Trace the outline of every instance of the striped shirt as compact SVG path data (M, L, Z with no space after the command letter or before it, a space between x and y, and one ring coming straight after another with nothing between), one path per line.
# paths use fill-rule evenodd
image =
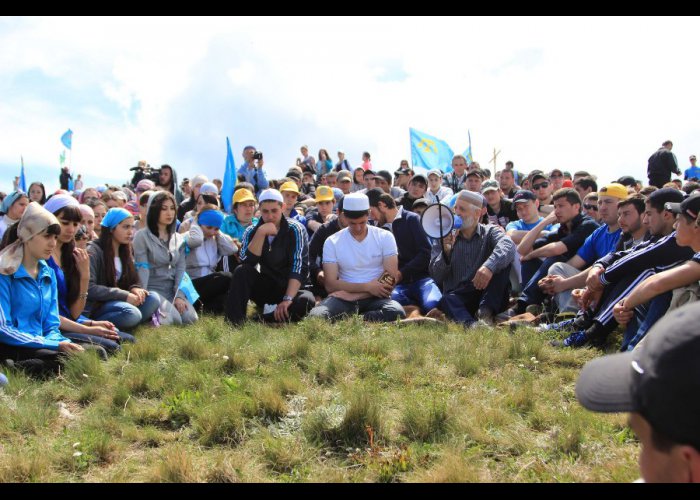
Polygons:
M445 260L440 243L434 246L429 268L431 277L437 282L442 284L445 292L450 292L471 281L479 268L483 265L495 274L503 270L513 263L515 257L516 249L514 242L501 230L497 226L478 224L472 238L468 240L458 233L448 264Z

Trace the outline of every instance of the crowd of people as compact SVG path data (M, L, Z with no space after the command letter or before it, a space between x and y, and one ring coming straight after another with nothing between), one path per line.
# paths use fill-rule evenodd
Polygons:
M341 150L335 163L325 148L312 157L307 145L283 179L268 179L262 153L252 146L245 147L232 200L221 199L222 181L198 174L179 183L176 170L167 164L154 171L140 161L132 185L80 187L67 191L65 169L61 174L62 189L48 196L41 181L2 197L0 232L0 362L44 376L57 370L64 357L90 348L106 359L125 342L135 342L134 330L138 325L190 325L203 314L220 314L235 326L251 320L279 326L308 316L333 321L357 313L370 322L393 322L398 320L453 321L468 327L524 323L541 332L562 332L552 345L559 348L600 347L610 343L611 334L619 327L623 332L619 351L647 352L657 340L644 341L664 314L698 299L700 274L700 169L693 154L683 180L671 178L681 172L668 140L649 159L647 184L627 175L615 180L584 171L570 173L562 170L519 172L510 161L493 173L461 155L454 156L448 169L416 174L405 159L394 172L374 167L368 151L354 168ZM420 217L429 206L440 203L462 223L443 238L429 238ZM251 301L257 313L248 312Z

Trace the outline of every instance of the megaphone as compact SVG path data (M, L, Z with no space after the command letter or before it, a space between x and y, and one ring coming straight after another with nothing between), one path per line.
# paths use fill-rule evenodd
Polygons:
M451 231L460 229L462 225L462 219L452 211L450 207L438 202L427 207L421 216L421 224L427 236L434 239L442 239L449 235Z

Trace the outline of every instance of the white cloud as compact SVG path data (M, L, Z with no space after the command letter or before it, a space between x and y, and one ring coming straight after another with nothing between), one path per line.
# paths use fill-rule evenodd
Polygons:
M414 127L447 140L456 152L466 148L469 128L477 160L487 167L493 147L500 148L499 167L509 158L522 170L555 168L593 170L606 180L627 173L644 178L647 157L665 138L673 138L681 166L695 149L698 134L694 87L699 75L694 63L694 20L682 18L321 18L56 18L3 18L0 31L0 89L5 97L0 104L0 119L5 147L0 150L1 188L7 189L19 155L44 166L57 166L61 133L70 126L75 132L74 166L89 180L129 178L127 169L143 158L154 164L171 163L185 176L201 170L212 176L223 174L225 136L231 136L237 163L243 146L252 142L264 151L271 174L281 176L299 154L299 144L308 143L314 153L322 146L333 152L343 147L351 161L359 163L362 150L371 151L375 165L392 170L409 154L408 127ZM35 93L26 92L28 75L51 82Z

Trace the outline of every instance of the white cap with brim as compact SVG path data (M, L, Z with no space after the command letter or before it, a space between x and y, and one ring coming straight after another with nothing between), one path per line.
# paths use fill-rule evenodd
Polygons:
M428 172L427 177L430 177L430 175L436 175L440 178L442 178L444 174L443 173L441 170L437 169L433 169Z
M362 211L366 211L370 209L369 198L365 194L361 193L353 193L345 196L344 199L343 210L351 212Z
M280 203L284 203L284 199L282 195L278 190L274 189L266 189L260 194L259 198L259 202L262 203L266 201L276 201Z

